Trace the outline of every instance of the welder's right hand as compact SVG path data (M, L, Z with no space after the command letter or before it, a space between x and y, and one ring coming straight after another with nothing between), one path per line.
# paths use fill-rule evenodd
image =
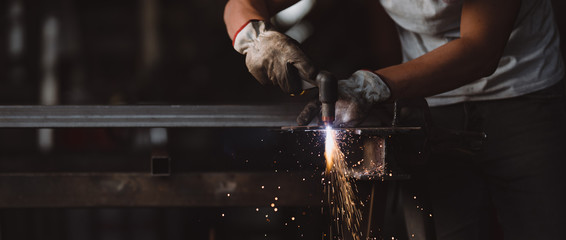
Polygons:
M350 78L338 81L338 100L335 107L336 111L334 126L343 127L353 127L363 122L373 105L385 101L389 99L391 95L390 90L386 83L376 74L370 71L364 70L357 70ZM307 104L297 118L298 125L303 126L309 124L315 116L320 115L320 103L317 99Z
M234 39L234 48L239 52L246 55L246 64L250 73L262 84L272 84L280 87L284 92L292 94L297 94L302 92L302 81L313 83L316 75L316 71L310 61L299 47L297 42L284 34L273 30L263 21L252 20L245 25L236 35Z

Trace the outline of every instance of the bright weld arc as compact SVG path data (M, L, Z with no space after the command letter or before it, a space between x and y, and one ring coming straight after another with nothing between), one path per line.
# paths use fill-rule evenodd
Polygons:
M334 156L333 152L335 151L336 143L336 134L335 132L329 124L328 126L327 124L325 133L326 133L325 145L325 149L326 169L326 173L328 173L331 171L334 161Z
M357 205L358 200L356 196L355 183L349 181L349 179L346 174L347 166L345 162L344 155L339 148L337 136L337 130L332 129L331 125L326 125L325 133L325 153L324 153L326 160L326 176L330 179L329 183L330 187L326 189L329 195L329 201L331 214L340 227L343 223L346 229L351 233L354 240L361 240L360 225L362 218L361 211Z

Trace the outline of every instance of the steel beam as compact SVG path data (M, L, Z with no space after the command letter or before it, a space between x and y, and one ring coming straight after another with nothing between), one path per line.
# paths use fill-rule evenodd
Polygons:
M56 128L79 127L279 127L296 125L295 119L302 109L301 105L177 105L169 106L127 105L105 106L72 106L68 105L46 106L31 105L29 106L0 106L0 128Z
M320 177L313 177L308 174L300 173L251 173L236 172L232 173L195 173L175 174L165 177L156 177L146 173L10 173L0 174L0 208L59 207L171 207L175 206L186 207L229 207L234 206L267 207L273 202L278 206L316 206L321 204L321 192Z

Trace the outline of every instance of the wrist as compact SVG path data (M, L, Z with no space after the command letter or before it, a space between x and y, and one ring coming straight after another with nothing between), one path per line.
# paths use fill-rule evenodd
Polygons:
M247 51L258 37L261 34L269 29L268 25L264 21L256 20L250 20L243 25L235 34L233 41L233 45L234 49L240 53L246 55Z
M249 20L247 21L238 28L234 34L232 40L232 44L234 47L236 40L236 39L239 34L245 27L249 25L251 21L252 21L254 20Z
M376 72L378 71L368 70L364 70L372 74L369 74L373 76L374 76L373 81L374 81L379 85L378 90L380 87L382 92L382 96L381 99L377 102L388 102L392 100L394 96L391 88L388 82L381 75Z
M359 70L354 72L350 78L347 88L354 93L365 102L372 104L383 102L388 100L391 96L391 92L387 84L382 80L380 76L371 71L367 70Z

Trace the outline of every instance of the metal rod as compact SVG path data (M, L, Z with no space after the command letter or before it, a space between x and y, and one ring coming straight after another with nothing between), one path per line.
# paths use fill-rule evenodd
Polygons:
M103 127L279 127L296 125L296 118L302 109L302 105L188 105L166 106L125 105L109 106L61 106L33 106L0 106L0 128L34 128Z

